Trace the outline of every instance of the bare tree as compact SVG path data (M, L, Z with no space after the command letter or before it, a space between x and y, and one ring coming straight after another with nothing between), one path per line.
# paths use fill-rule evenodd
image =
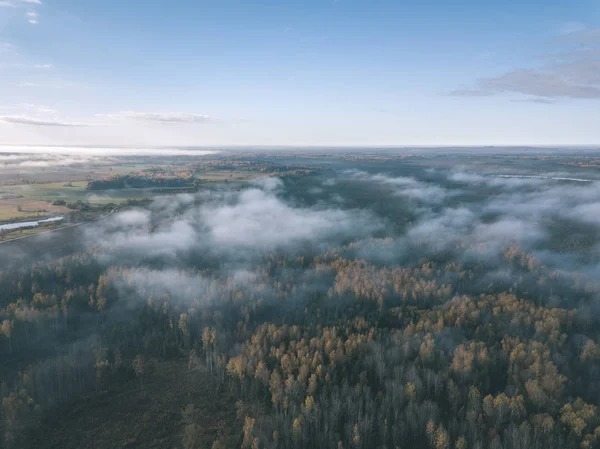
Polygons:
M144 367L145 363L144 358L142 355L137 355L134 359L132 365L133 368L136 375L140 380L140 384L142 391L143 389L143 383Z

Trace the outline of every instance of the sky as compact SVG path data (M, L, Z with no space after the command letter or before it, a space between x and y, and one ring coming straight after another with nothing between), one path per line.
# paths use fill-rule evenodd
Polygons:
M298 145L331 146L494 145L600 145L600 0L475 1L471 0L153 0L0 0L0 144L37 145L149 145L170 146Z

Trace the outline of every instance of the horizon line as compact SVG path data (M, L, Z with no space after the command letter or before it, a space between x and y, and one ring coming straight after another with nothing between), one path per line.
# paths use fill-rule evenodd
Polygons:
M513 149L517 148L530 149L540 148L545 149L559 149L596 148L600 149L600 143L572 144L479 144L472 145L462 144L392 144L378 145L374 144L356 145L349 145L341 144L337 145L301 144L241 144L199 145L188 144L182 145L153 145L131 144L50 144L0 143L0 147L42 147L57 148L61 147L70 148L117 148L140 149L164 149L173 148L222 150L233 149L275 149L279 148L292 149L464 149Z

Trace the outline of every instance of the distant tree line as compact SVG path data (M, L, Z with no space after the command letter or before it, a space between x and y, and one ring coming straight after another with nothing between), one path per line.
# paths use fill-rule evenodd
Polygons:
M194 180L193 176L187 175L167 177L155 176L147 176L134 174L122 175L117 174L109 178L100 180L93 180L87 183L87 190L97 190L120 189L128 187L137 188L160 187L169 187L178 188L189 186L193 184Z

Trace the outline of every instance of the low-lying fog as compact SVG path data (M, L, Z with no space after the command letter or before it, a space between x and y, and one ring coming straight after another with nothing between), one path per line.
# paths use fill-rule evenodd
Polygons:
M548 269L593 276L598 273L600 233L600 183L556 175L541 177L484 175L466 171L430 172L424 177L404 177L383 173L369 173L358 170L342 170L331 176L311 178L310 182L266 177L248 185L158 199L149 208L128 210L86 228L85 243L102 249L102 258L111 263L150 267L153 271L152 279L164 281L177 270L212 267L232 273L252 273L268 254L281 252L287 255L312 256L329 252L362 259L379 266L414 265L426 258L441 258L462 263L486 263L489 267L489 276L509 280L512 273L504 255L509 247L516 247L533 255L538 263Z

